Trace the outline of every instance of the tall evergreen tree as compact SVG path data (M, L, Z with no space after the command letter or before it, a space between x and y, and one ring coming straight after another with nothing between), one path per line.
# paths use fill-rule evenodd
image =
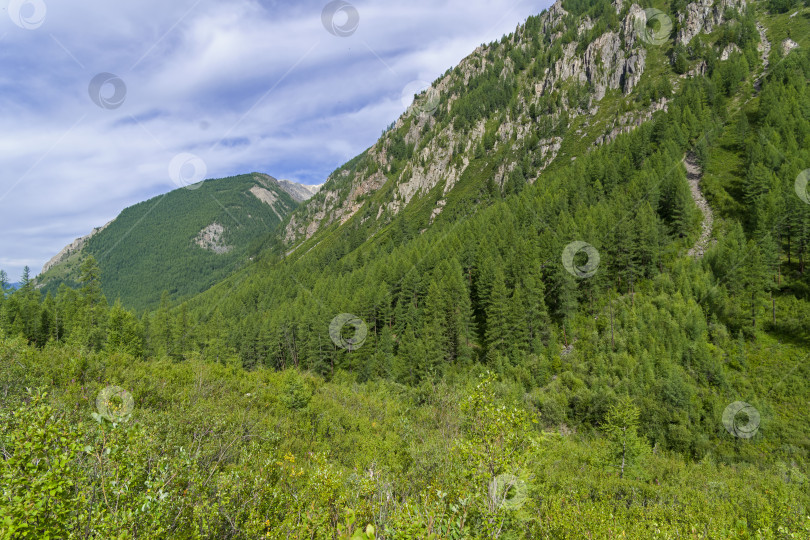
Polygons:
M608 447L607 464L619 470L619 477L623 478L628 468L636 464L639 458L649 450L644 438L638 434L640 411L629 397L625 396L610 408L603 424L602 429L608 440Z
M507 354L510 346L509 339L511 333L509 329L509 311L508 296L503 269L499 265L495 271L486 309L486 329L485 334L487 357L488 361L493 362L499 357Z

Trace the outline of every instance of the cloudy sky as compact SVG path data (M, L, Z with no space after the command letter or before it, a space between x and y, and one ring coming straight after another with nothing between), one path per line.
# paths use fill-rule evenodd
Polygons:
M353 0L349 2L245 0L143 0L124 2L93 0L0 0L0 236L0 265L15 282L26 264L37 274L45 262L67 243L114 218L124 208L204 176L208 179L255 171L317 185L333 170L374 143L383 129L404 111L414 90L441 75L482 43L501 38L529 16L549 7L551 0Z

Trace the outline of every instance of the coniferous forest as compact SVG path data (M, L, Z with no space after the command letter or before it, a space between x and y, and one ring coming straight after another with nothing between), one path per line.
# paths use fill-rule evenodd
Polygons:
M282 226L251 247L256 256L199 294L179 284L153 307L146 296L128 302L108 295L99 259L87 254L80 263L77 282L43 289L27 269L15 290L0 273L0 538L207 539L302 538L403 539L488 538L777 539L810 538L810 252L810 6L796 1L716 2L723 22L682 44L687 2L656 3L660 17L640 30L661 39L636 40L646 59L645 72L631 85L629 71L597 100L599 82L553 77L564 59L587 52L607 32L626 37L634 6L602 0L566 0L470 56L429 91L367 151L335 170L319 194L292 211ZM463 172L405 200L400 189L437 161ZM295 234L330 198L358 205L348 218L322 221L313 235ZM355 198L353 179L383 178L378 187ZM788 52L779 45L789 37L799 45Z

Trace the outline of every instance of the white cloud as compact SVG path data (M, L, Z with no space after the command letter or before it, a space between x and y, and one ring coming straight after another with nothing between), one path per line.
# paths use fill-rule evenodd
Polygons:
M167 165L180 152L193 152L205 160L210 178L257 171L312 184L321 183L331 171L372 144L383 129L402 113L401 91L413 80L433 81L482 43L494 40L551 4L494 0L412 0L408 2L354 2L361 19L355 34L344 38L330 35L321 24L322 1L285 3L253 0L204 0L116 2L81 0L68 3L45 0L48 10L44 24L35 30L23 30L0 14L0 177L0 265L15 280L26 263L35 271L64 245L114 217L125 207L174 188ZM106 110L94 105L88 94L88 83L99 72L111 72L126 82L126 100L119 109Z

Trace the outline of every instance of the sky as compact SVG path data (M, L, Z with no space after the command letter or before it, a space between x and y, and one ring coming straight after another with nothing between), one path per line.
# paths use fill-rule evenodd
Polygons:
M373 144L384 129L406 110L414 91L425 87L479 46L511 32L528 17L550 7L551 0L409 0L349 1L193 0L111 2L107 0L0 0L0 265L15 282L27 264L34 276L66 244L111 220L125 207L205 178L218 178L256 171L307 184L321 184L332 171Z

